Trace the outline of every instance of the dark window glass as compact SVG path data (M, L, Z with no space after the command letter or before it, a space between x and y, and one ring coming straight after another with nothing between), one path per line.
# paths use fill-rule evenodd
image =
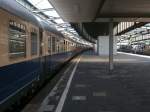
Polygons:
M26 35L25 31L20 28L19 28L16 26L14 26L10 24L9 27L9 52L10 58L27 57L26 56Z
M56 50L55 42L55 38L53 36L52 39L52 52L55 52Z
M48 52L51 53L51 39L49 37L48 42Z
M37 33L33 33L32 31L31 36L31 55L37 55L37 47L38 49L37 44L38 46L37 37Z

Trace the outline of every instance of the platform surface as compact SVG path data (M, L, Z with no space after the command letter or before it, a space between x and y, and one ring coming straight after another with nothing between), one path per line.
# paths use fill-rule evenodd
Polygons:
M92 51L86 52L77 58L68 70L66 76L64 76L65 81L61 84L62 78L59 84L52 90L47 97L43 101L43 102L37 111L42 112L150 112L150 57L124 53L118 53L114 58L114 65L115 69L112 71L108 71L108 58L104 57L96 56ZM54 99L58 101L57 104Z

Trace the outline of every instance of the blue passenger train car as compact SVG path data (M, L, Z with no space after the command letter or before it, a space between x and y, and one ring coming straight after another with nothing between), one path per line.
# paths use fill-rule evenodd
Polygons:
M54 72L67 61L80 52L86 47L80 47L83 46L75 42L70 40L65 37L47 22L43 21L38 18L32 13L18 3L14 0L0 0L0 105L4 105L11 104L12 99L16 101L18 100L23 96L27 95L35 91L35 88L41 87L43 83L52 76L53 71Z

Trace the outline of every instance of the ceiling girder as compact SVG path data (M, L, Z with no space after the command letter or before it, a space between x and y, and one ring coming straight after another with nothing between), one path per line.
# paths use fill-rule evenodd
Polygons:
M150 18L150 13L109 13L111 14L107 13L109 14L101 14L98 16L96 17L99 18Z
M101 11L101 9L102 9L104 5L106 0L102 0L99 5L99 7L93 20L93 23L95 21Z
M50 11L54 11L54 8L49 8L45 9L37 9L32 11L33 13L37 13Z
M116 35L120 35L125 34L125 33L137 28L138 28L145 25L146 24L148 23L143 22L145 23L141 22L137 24L136 24L131 27L130 27L127 29L123 31Z

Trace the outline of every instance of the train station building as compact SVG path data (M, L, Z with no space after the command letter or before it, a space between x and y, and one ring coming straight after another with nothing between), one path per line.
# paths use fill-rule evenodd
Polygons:
M150 112L150 29L150 1L146 0L0 0L0 112Z

